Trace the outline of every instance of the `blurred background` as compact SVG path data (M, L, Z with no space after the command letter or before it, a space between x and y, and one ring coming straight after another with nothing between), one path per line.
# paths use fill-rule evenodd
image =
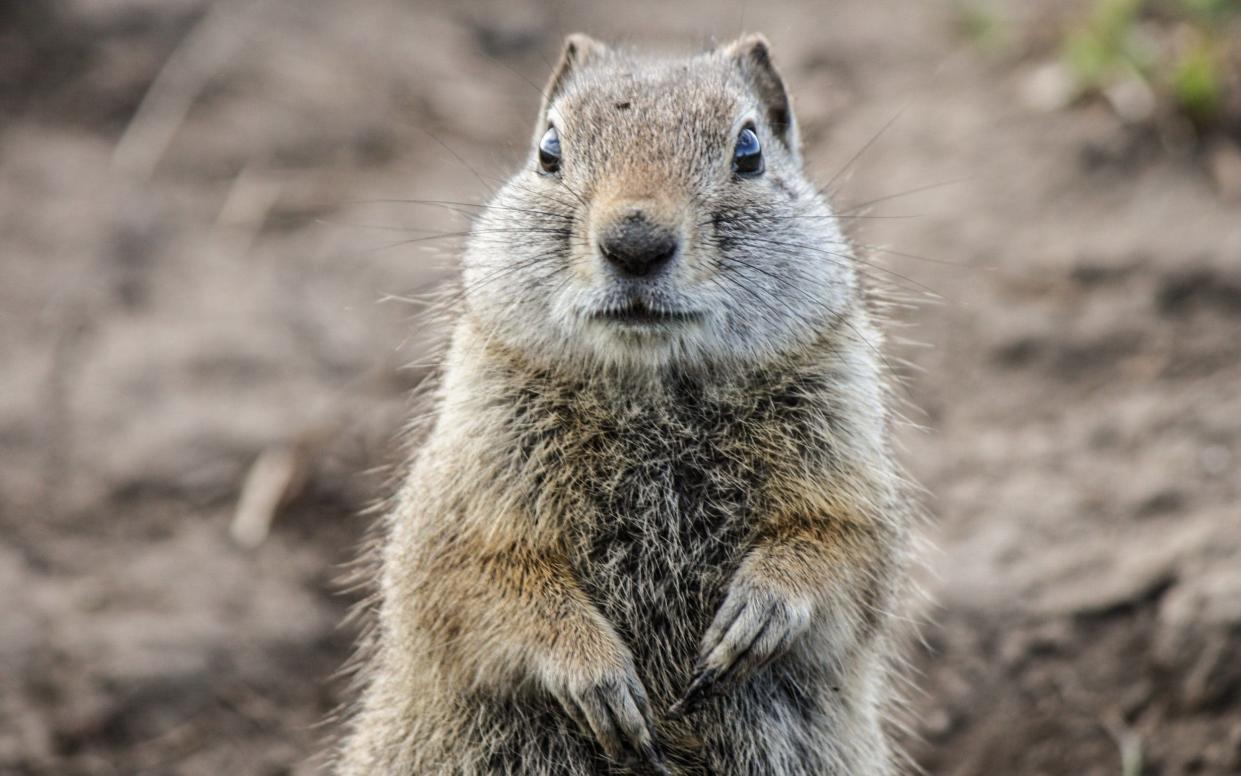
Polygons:
M919 301L892 328L916 428L900 431L904 460L929 492L926 639L914 649L911 753L932 774L1241 774L1241 4L1232 0L862 0L716 3L429 0L6 0L0 6L0 773L13 774L305 774L315 772L328 712L347 696L337 671L357 632L341 621L356 596L335 583L371 519L361 511L384 493L413 389L428 371L443 324L420 316L427 294L454 276L454 254L470 208L526 157L541 87L565 33L579 29L614 42L689 50L751 30L766 32L794 96L812 172L842 207L866 207L852 231L880 275Z

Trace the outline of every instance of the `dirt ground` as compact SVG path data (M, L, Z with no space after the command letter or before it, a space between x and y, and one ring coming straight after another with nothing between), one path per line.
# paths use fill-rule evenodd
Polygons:
M477 201L524 156L541 84L563 34L579 28L614 41L687 47L752 29L767 33L796 98L812 170L825 183L865 146L837 188L844 206L888 196L855 231L889 280L915 294L938 294L902 316L897 346L920 430L902 430L905 462L928 491L926 640L910 655L917 670L909 751L933 775L1241 774L1241 213L1235 141L1170 148L1096 106L1046 111L1033 97L1039 53L992 57L962 36L954 3L893 0L743 3L404 1L26 0L0 4L0 737L0 772L16 774L305 774L315 772L355 629L341 623L354 596L334 584L370 519L360 511L385 492L382 468L397 461L394 441L441 330L418 316L420 297L452 274L455 239L425 239L468 226L456 210L398 200ZM243 477L261 452L301 450L306 481L257 550L241 549L228 534ZM1028 3L1002 6L1029 30L1043 23Z

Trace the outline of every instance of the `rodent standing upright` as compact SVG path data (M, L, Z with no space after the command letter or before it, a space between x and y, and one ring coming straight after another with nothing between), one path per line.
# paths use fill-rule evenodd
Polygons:
M646 58L573 34L547 88L528 164L501 188L476 222L464 254L463 300L435 396L434 421L384 524L376 624L360 659L363 691L335 766L342 776L453 774L585 775L634 773L874 776L899 771L887 730L894 645L892 611L903 595L911 506L889 446L889 393L867 297L838 219L804 175L792 105L762 36L749 36L693 58Z

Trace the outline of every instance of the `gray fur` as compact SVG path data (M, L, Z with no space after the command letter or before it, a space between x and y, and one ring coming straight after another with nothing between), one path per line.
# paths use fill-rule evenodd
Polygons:
M646 59L573 36L552 82L534 138L554 123L564 150L561 177L539 174L535 157L499 191L474 230L465 255L464 300L436 398L433 426L388 517L382 546L377 627L360 663L364 690L337 767L342 776L366 774L632 774L648 769L678 774L885 775L896 771L888 735L893 610L902 595L910 506L888 446L888 395L873 328L845 239L827 205L803 175L795 123L763 40L753 37L690 59ZM670 272L638 288L606 275L595 252L594 234L615 203L643 202L682 234L683 250ZM627 294L638 294L650 308L694 312L690 320L643 329L597 318ZM740 125L753 121L763 143L768 169L760 178L738 180L729 157ZM696 667L728 677L684 717L669 713L694 678Z

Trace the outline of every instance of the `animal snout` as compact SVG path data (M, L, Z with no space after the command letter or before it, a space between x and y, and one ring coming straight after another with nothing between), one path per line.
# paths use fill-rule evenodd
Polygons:
M602 230L598 238L598 246L603 258L621 274L630 277L642 277L652 274L671 261L679 249L680 240L674 230L651 220L643 211L635 210L623 216Z

